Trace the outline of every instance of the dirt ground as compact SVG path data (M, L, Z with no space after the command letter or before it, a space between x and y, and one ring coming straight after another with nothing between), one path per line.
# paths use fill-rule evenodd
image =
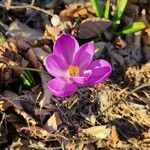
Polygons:
M149 0L129 0L122 17L118 30L130 23L134 21L143 21L145 24L145 28L135 33L119 35L114 33L109 30L112 23L111 17L108 21L96 16L88 0L31 0L1 0L0 3L0 149L13 150L72 150L150 150L150 4ZM52 77L47 73L43 64L44 58L53 51L53 43L62 32L68 33L74 36L81 45L90 41L94 41L96 51L94 55L94 59L104 58L111 63L113 70L109 79L103 83L92 86L79 88L75 94L64 98L60 98L53 96L47 87L47 83ZM116 0L111 0L111 14L113 14L115 9ZM107 0L102 0L104 6Z

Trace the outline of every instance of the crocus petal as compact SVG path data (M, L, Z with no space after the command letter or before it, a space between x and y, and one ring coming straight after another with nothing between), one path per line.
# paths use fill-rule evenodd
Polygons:
M59 77L64 76L64 78L67 74L67 64L63 57L60 56L55 54L50 54L50 56L49 54L47 58L46 58L44 63L47 70L52 76Z
M88 79L84 84L85 85L91 85L102 82L103 81L108 78L112 71L112 68L110 64L108 64L110 63L106 61L101 59L102 60L96 60L91 63L88 67L87 70L91 70L92 71L91 75Z
M75 55L73 60L72 65L76 65L79 66L79 67L82 71L83 69L85 70L91 62L93 57L94 49L94 43L92 42L88 42L90 43L87 43L81 46L80 48Z
M54 95L60 97L64 97L69 95L73 93L77 90L77 85L74 84L68 80L63 79L59 78L55 78L51 80L48 82L48 87L52 93Z
M85 83L91 75L92 71L90 70L85 70L84 72L80 73L80 75L72 77L71 79L78 84L81 85Z
M58 38L54 44L53 48L53 52L58 55L58 54L62 56L63 58L64 56L64 58L68 64L69 65L71 64L74 54L79 48L79 45L76 39L72 36L68 34L61 34Z

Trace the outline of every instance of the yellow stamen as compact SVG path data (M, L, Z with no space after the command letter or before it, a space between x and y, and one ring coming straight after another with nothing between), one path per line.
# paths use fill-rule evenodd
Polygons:
M79 67L77 65L75 66L70 65L68 68L69 75L72 76L77 75L79 71Z

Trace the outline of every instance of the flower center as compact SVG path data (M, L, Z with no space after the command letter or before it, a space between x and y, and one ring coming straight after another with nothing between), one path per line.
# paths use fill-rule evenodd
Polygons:
M69 75L72 76L77 75L79 72L79 67L77 65L75 66L70 65L68 68Z

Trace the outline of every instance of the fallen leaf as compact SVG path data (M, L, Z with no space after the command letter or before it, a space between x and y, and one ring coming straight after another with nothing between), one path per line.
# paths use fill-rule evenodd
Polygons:
M96 126L85 129L82 129L82 132L86 134L88 134L92 136L94 136L100 139L103 139L109 136L111 131L111 127L107 125L102 125L100 126Z
M85 20L82 22L81 23L79 26L77 37L81 39L87 39L92 38L96 36L97 36L102 33L107 29L109 28L112 23L112 21L108 20L106 20L96 17L92 18L89 18Z
M48 119L47 123L44 125L44 129L49 132L52 132L57 130L59 125L62 123L60 116L57 112L54 112L52 116Z
M67 8L65 9L60 12L60 16L63 17L70 17L70 18L74 17L78 17L85 18L94 16L91 14L94 13L92 7L91 9L91 5L88 4L90 3L83 2L85 3L79 2L81 3L71 3L65 7Z
M33 136L39 137L41 139L42 138L46 139L44 138L49 137L49 133L47 131L40 127L34 126L30 126L28 127L24 127L19 130L22 131L26 131L24 132L29 133Z
M115 44L117 48L122 49L126 47L127 45L127 44L120 36L115 39Z
M37 57L32 48L31 48L27 51L26 56L27 58L32 64L35 68L39 68L39 59L38 61Z
M93 114L89 115L89 114L80 113L82 117L83 117L89 122L93 125L95 125L96 121L96 116Z
M39 60L39 61L44 62L45 58L50 54L46 52L42 49L43 48L37 47L32 49L36 56Z
M144 58L146 62L150 62L150 46L144 46L143 51Z
M83 3L87 1L88 0L62 0L64 3L68 5L74 3Z
M82 149L85 150L95 150L94 144L89 144L85 145L86 146Z
M50 2L46 4L45 7L49 9L55 8L62 2L60 0L56 0L54 1L48 1Z
M110 139L111 145L115 148L119 147L118 146L118 143L121 143L121 141L119 139L117 131L115 126L112 126L111 134L110 135ZM120 145L121 144L119 144L119 145Z
M6 90L2 93L3 97L7 98L4 100L6 100L10 103L16 108L20 109L20 110L24 108L22 107L20 101L19 100L19 96L15 93L11 91L7 90ZM7 108L6 104L5 107Z
M7 10L9 10L12 2L12 0L7 0L3 3L5 3L5 6Z
M11 23L9 28L7 32L7 34L11 35L12 37L16 37L14 38L21 40L19 39L23 39L25 41L31 42L38 39L42 39L43 38L43 34L39 31L35 29L33 29L29 27L25 24L22 23L18 21L15 21Z

